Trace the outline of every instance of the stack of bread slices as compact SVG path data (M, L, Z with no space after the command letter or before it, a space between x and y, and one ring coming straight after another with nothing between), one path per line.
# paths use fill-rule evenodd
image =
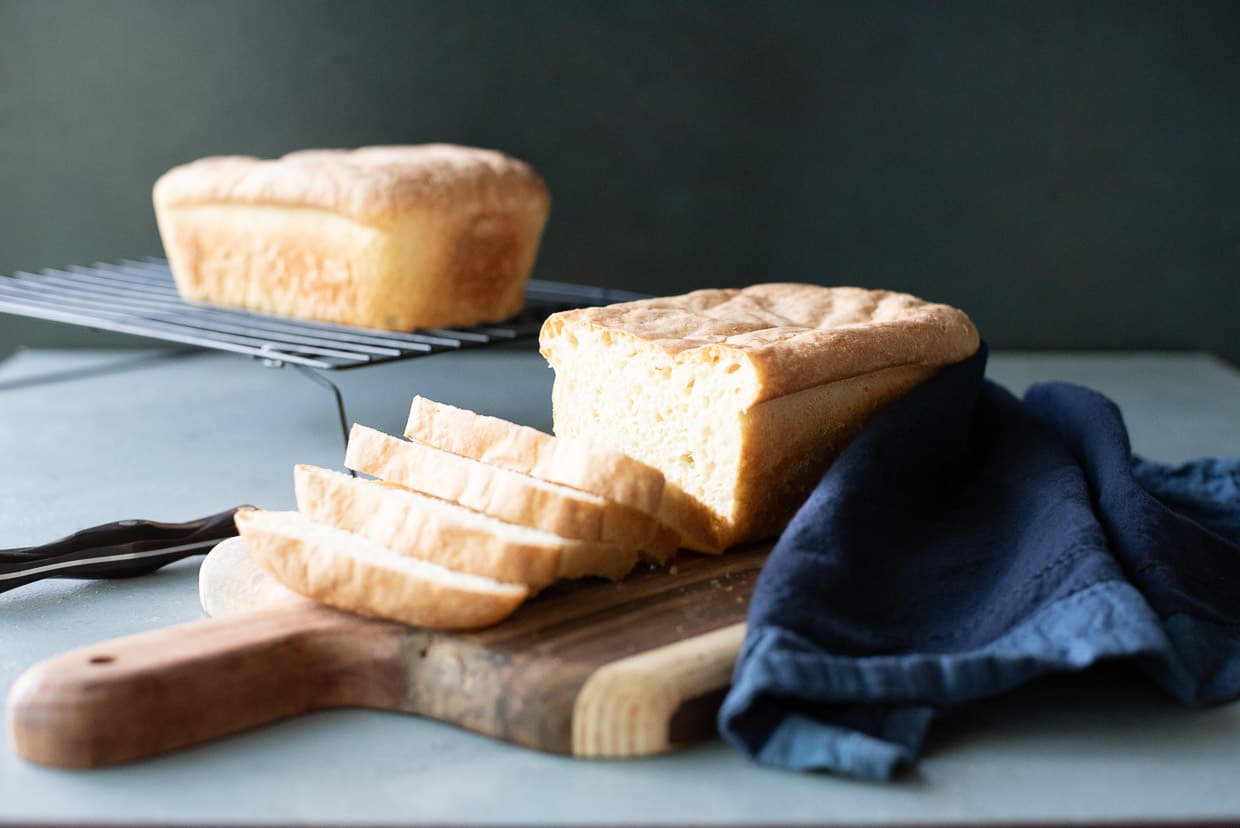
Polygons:
M495 623L513 612L528 596L559 580L595 576L619 580L641 561L664 565L681 546L716 552L701 538L704 528L688 497L658 470L616 451L419 398L413 400L404 440L355 424L348 443L345 466L374 480L301 464L294 471L297 512L239 512L236 525L254 558L274 577L296 592L337 608L425 627L466 630Z

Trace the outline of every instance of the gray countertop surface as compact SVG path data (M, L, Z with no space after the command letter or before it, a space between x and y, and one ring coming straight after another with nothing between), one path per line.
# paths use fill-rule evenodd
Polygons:
M1105 671L1044 681L980 705L936 727L924 762L900 782L882 785L757 768L716 740L666 757L625 761L582 761L542 755L416 717L357 710L320 713L158 759L106 770L66 772L29 765L14 754L6 728L0 746L0 821L253 823L524 822L893 822L1240 817L1240 703L1200 711L1179 709L1131 672ZM330 395L299 375L231 355L158 351L45 351L21 351L0 363L0 547L42 543L87 526L127 517L182 521L246 502L276 509L292 507L291 466L298 461L339 468L344 449ZM990 376L1019 393L1036 380L1063 379L1090 385L1112 396L1124 409L1138 453L1171 463L1203 455L1240 455L1240 372L1207 354L999 354L992 356ZM196 594L197 560L186 560L144 578L116 582L46 581L0 595L0 693L28 666L71 648L202 617ZM532 348L512 346L336 373L352 419L398 434L414 393L549 429L551 373Z

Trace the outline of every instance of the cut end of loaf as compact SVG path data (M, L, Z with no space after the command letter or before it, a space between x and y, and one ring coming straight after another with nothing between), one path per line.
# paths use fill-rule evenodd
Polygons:
M553 316L542 334L543 352L557 373L552 393L556 436L595 440L655 467L710 514L707 523L728 523L735 507L735 472L742 450L742 416L756 389L756 375L743 356L718 350L697 352L677 358L628 336L590 325L564 330L553 324Z

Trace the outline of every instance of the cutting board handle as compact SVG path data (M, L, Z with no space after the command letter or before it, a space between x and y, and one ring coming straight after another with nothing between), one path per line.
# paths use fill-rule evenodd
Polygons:
M348 706L400 709L405 690L400 650L403 627L385 622L367 622L306 601L217 619L194 622L85 647L42 662L25 672L14 685L8 700L9 729L18 754L33 762L59 768L90 768L153 756L319 709Z

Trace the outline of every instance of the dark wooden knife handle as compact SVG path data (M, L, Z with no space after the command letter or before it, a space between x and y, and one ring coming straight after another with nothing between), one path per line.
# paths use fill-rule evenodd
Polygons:
M303 601L228 617L184 624L85 647L39 663L20 676L10 693L7 712L9 728L17 752L29 761L58 768L91 768L154 756L319 709L348 706L402 709L405 690L401 644L405 628L399 624L363 619Z
M46 578L120 578L148 574L171 562L207 552L220 541L237 534L233 517L236 511L252 507L240 506L204 518L180 523L167 523L144 520L124 520L88 528L44 545L0 550L0 593Z

